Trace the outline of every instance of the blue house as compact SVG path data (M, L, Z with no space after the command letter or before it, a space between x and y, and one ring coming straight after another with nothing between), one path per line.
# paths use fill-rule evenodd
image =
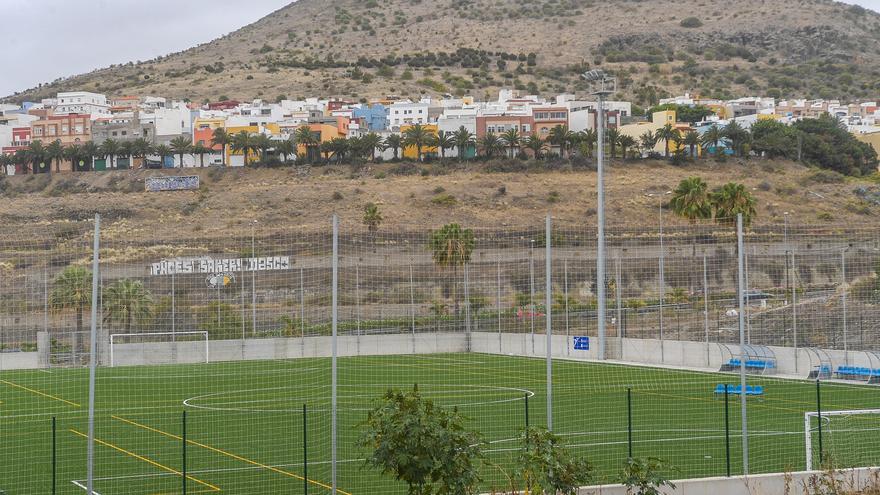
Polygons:
M388 109L384 105L378 104L353 109L353 118L363 118L367 124L367 128L371 131L379 131L386 130L388 126Z

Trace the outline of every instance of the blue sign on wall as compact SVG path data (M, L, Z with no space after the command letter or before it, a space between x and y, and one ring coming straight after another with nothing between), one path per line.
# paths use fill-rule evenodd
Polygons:
M589 350L590 346L590 341L588 336L573 336L574 348L576 350Z

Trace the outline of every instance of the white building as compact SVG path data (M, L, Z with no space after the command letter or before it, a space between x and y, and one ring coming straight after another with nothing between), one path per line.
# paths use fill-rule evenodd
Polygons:
M175 136L185 134L192 134L192 117L187 105L183 102L173 102L170 108L157 108L150 111L145 111L139 115L141 124L153 124L155 127L155 131L157 139L166 136Z
M423 125L429 123L429 111L430 103L423 101L415 103L406 101L407 102L396 102L392 104L389 110L389 121L391 131L396 132L400 131L401 126L419 124Z
M102 94L80 91L78 92L66 92L58 93L56 99L54 113L57 115L82 114L89 114L93 120L97 118L106 117L110 115L110 108L106 96Z

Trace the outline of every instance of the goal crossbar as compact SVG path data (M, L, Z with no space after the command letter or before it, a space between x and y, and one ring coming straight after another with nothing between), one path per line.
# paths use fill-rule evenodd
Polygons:
M144 337L171 337L166 342L173 342L176 338L196 335L203 338L205 349L205 363L209 362L209 332L205 331L184 331L180 332L154 332L127 334L110 334L109 347L110 366L115 367L114 345L118 339Z
M818 418L820 422L825 418L830 418L836 416L874 415L880 415L880 409L859 409L855 410L835 410L816 412L818 411L806 412L804 414L805 444L806 450L806 471L813 471L813 458L812 435L813 429L812 422L812 418Z

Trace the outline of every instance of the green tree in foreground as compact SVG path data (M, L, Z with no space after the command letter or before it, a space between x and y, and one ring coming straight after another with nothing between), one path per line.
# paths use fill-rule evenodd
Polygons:
M468 495L476 493L479 481L478 464L482 457L482 443L476 434L465 429L465 419L456 408L449 410L435 405L433 401L422 397L415 385L411 391L388 390L375 407L368 414L364 424L366 431L361 439L361 445L369 450L366 461L367 465L406 483L408 495Z
M712 214L712 204L708 190L708 185L699 177L689 177L682 180L674 191L670 203L671 208L675 214L687 219L693 224L698 220L711 218Z
M83 315L86 308L91 304L92 296L92 273L85 268L76 266L69 266L60 273L54 282L49 302L53 310L58 311L66 309L74 309L76 316L76 326L77 334L81 335L83 331Z
M375 233L378 229L383 220L382 216L377 205L371 202L365 205L364 210L363 222L367 227L370 233Z
M726 184L716 191L712 193L710 197L714 208L716 221L723 224L731 225L735 225L737 214L742 213L744 226L748 226L756 215L756 200L743 184L735 183L731 182Z
M104 289L103 298L104 319L108 322L116 322L122 324L126 333L132 333L133 324L149 317L153 299L149 290L145 288L142 281L129 279L121 279Z
M532 427L524 431L523 438L526 446L519 456L519 476L525 482L528 493L536 494L541 493L548 495L574 495L579 487L587 484L592 477L592 466L588 461L576 458L562 445L558 437L546 429Z
M627 459L620 481L627 488L627 495L661 495L661 489L664 487L675 489L675 485L665 477L659 473L664 467L660 459L650 457L648 458L631 458Z

